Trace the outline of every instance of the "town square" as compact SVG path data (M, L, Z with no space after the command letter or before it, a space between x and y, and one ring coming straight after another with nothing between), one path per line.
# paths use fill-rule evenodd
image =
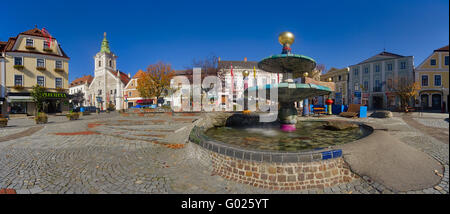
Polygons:
M424 6L423 19L415 15L419 26L432 25L441 33L423 33L413 36L403 22L411 18L409 12L393 15L391 10L377 4L391 22L386 30L370 32L358 24L358 20L342 18L339 27L352 29L352 34L333 28L331 15L306 21L300 13L284 14L292 20L271 16L258 18L275 22L254 22L253 32L241 28L245 18L219 18L222 24L203 17L187 18L188 27L176 24L180 18L145 22L138 13L130 13L116 24L97 22L87 23L85 29L57 25L61 22L47 16L2 26L0 30L0 194L358 194L449 194L449 78L448 1L432 2L413 2L409 9L418 11ZM190 22L208 25L211 20L213 27L198 32ZM136 22L151 29L129 35L138 24L124 22ZM171 6L150 4L134 10ZM328 26L320 33L308 24ZM13 11L20 7L10 3L5 7ZM66 18L74 25L78 25L70 13ZM227 20L236 25L227 30L217 26L228 28ZM360 3L349 7L356 9L365 6ZM195 12L204 11L190 5ZM245 3L243 11L252 7ZM88 10L86 17L95 16ZM340 14L330 9L329 13ZM320 7L311 3L312 8Z

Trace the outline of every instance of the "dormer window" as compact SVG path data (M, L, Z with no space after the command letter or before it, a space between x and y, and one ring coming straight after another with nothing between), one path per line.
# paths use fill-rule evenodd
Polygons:
M26 46L29 47L33 47L34 45L34 40L32 39L26 39Z
M43 45L43 49L44 51L51 52L52 50L49 45L48 41L45 41L44 39Z

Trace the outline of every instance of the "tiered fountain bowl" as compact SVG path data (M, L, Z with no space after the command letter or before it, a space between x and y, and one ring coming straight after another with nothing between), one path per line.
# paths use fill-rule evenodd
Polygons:
M249 91L256 90L267 90L266 95L270 94L270 89L274 88L278 88L278 101L280 105L278 115L278 119L280 123L280 127L282 131L296 131L297 115L298 113L294 105L295 101L300 101L311 97L327 95L331 93L331 89L327 87L318 85L295 82L294 79L303 78L311 74L316 66L316 62L310 57L291 53L291 46L295 39L294 35L289 32L284 32L279 35L279 43L283 46L282 53L265 58L258 63L259 68L265 71L273 73L284 74L281 83L275 84L269 84L262 87L256 86L248 89Z

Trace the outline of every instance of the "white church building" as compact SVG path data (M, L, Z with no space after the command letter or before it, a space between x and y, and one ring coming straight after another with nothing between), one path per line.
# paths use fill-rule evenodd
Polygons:
M106 33L104 33L104 38L102 42L101 49L94 57L95 68L94 71L94 78L90 84L85 95L87 103L91 106L95 106L102 110L106 110L110 103L114 105L116 110L120 110L125 108L124 103L123 91L125 87L130 80L130 74L126 74L117 70L117 66L116 62L117 56L110 51L108 39L107 41L106 37Z

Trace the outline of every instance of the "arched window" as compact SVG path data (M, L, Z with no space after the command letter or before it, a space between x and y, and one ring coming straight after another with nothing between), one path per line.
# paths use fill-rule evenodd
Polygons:
M101 67L101 60L99 60L98 63L98 67Z
M112 67L112 60L109 60L109 66Z

